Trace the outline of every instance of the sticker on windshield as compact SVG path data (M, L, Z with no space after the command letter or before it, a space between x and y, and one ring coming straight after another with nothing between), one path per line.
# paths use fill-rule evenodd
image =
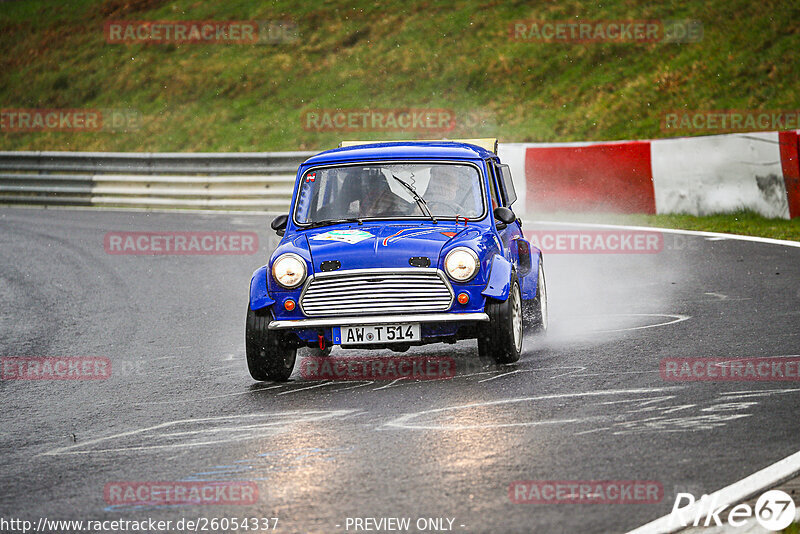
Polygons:
M336 241L351 244L355 244L366 239L374 237L374 235L368 232L360 230L332 230L312 237L309 239L324 241Z

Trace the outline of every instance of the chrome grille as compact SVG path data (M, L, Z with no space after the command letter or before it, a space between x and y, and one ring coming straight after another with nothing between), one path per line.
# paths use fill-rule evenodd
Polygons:
M306 316L349 315L369 315L414 312L439 312L449 310L453 300L453 292L443 273L436 268L414 268L410 269L379 269L353 270L338 272L320 273L310 278L300 296L300 308Z

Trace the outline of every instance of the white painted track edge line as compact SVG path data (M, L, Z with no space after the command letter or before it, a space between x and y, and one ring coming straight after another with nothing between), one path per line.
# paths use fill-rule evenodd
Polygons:
M713 493L701 507L698 501L689 507L682 508L684 516L693 518L699 513L702 524L709 507L707 503L715 502L717 507L734 505L750 498L785 481L790 479L800 473L800 451L799 451L773 464ZM690 521L688 526L684 526L679 523L672 524L670 513L628 532L628 534L667 534L683 530L692 526Z
M640 231L659 231L665 233L669 233L691 235L705 237L714 237L735 240L748 241L781 245L800 248L800 241L794 241L735 234L701 231L666 228L651 226L636 226L596 223L590 223L559 221L552 221L534 220L530 224L545 225L578 226L602 228L621 229ZM523 232L530 230L529 228L524 228Z

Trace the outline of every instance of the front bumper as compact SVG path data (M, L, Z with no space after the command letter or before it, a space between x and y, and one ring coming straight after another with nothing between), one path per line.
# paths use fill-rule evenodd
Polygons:
M490 317L485 313L479 312L477 313L434 313L374 316L364 316L333 318L315 318L296 320L276 320L269 323L268 328L272 330L283 330L287 329L296 330L312 328L326 328L338 326L389 324L418 323L467 322L471 321L480 322L488 322Z

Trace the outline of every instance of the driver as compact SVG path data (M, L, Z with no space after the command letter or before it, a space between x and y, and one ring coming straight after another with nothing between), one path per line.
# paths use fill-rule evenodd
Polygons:
M377 217L398 216L407 215L411 205L399 196L393 193L384 174L379 171L376 173L372 172L362 176L362 192L360 204L360 213L362 217Z
M473 185L471 179L461 173L459 167L452 165L438 165L430 168L430 183L425 193L424 197L434 214L442 216L453 216L457 215L468 216L474 215L472 209L467 209L464 205L464 201L472 192Z

